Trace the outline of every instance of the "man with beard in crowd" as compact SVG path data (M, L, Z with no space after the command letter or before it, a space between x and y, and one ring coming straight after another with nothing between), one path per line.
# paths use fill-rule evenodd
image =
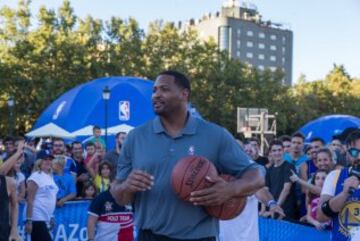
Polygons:
M324 222L330 220L333 222L332 235L332 241L344 241L351 240L351 235L359 230L360 226L360 191L359 187L360 183L360 128L350 134L347 139L347 151L350 167L345 167L339 170L335 170L329 173L325 180L321 194L317 215L319 221Z

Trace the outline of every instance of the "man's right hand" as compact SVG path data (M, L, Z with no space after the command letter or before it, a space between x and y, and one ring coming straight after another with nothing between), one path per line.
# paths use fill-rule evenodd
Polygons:
M355 176L351 176L346 179L345 179L343 187L343 193L347 194L348 196L350 193L350 189L356 189L358 188L360 184L360 180L356 177Z
M132 170L125 182L123 184L126 191L134 193L136 192L150 190L154 184L154 177L148 173L144 171L140 170Z

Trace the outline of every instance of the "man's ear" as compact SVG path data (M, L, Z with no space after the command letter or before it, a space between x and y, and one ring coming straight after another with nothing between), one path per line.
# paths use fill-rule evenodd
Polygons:
M182 94L184 98L188 101L189 101L190 97L190 91L187 89L185 87L182 91Z

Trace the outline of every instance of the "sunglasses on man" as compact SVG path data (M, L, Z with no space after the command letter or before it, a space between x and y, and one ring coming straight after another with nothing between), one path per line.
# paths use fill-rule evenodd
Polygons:
M349 153L351 157L356 158L357 158L360 152L360 150L356 148L352 147L353 148L348 149L348 153Z

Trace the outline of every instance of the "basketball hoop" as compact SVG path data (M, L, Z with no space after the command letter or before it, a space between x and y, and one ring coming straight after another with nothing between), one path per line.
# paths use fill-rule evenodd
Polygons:
M250 127L249 126L245 126L241 128L241 132L243 133L245 138L251 138L252 136L252 131Z

